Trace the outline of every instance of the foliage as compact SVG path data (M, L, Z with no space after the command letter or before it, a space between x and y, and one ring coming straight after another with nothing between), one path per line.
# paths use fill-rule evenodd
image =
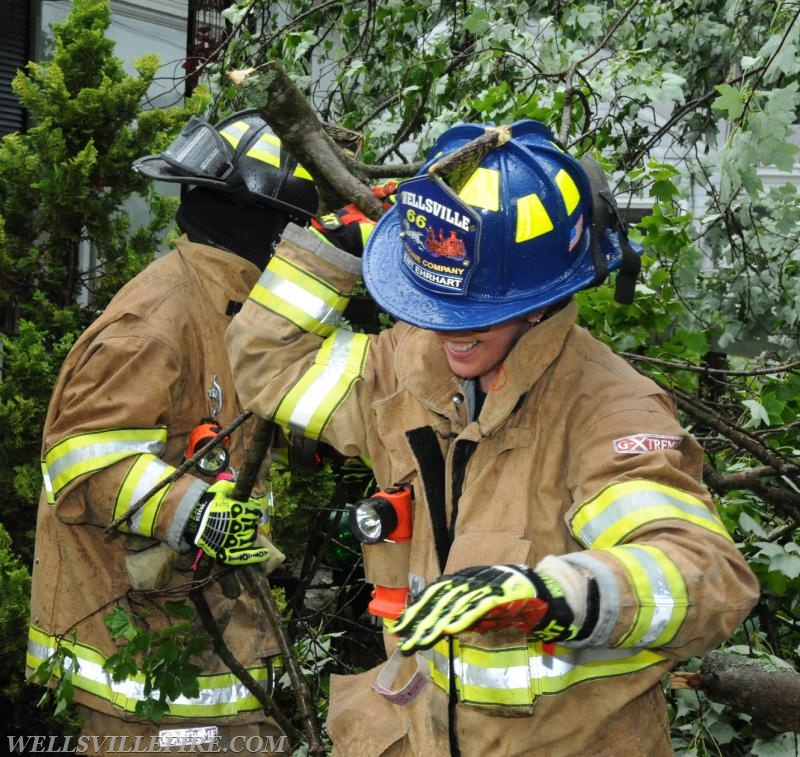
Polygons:
M115 681L123 680L137 674L144 675L144 699L137 701L135 714L159 724L169 708L169 702L180 696L195 697L199 695L198 675L202 672L199 666L192 663L191 659L202 652L209 642L208 636L193 633L194 609L181 602L168 602L163 606L167 615L180 621L153 632L142 626L140 622L122 607L117 606L104 618L112 637L121 644L117 652L106 660L104 668L110 671Z
M24 678L19 669L19 660L24 659L26 644L29 615L30 574L11 549L11 540L5 528L0 524L0 696L3 700L12 701L20 694Z

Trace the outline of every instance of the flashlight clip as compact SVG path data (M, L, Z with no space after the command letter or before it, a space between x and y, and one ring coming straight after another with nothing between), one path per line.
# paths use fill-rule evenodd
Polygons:
M223 407L224 401L224 394L221 386L218 380L218 377L215 373L212 377L210 387L206 393L211 405L211 416L210 420L213 424L217 422L217 418Z

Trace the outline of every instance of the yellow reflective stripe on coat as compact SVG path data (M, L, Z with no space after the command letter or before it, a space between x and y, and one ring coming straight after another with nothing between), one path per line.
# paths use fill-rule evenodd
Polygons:
M623 565L629 576L635 595L638 608L632 627L624 637L618 642L619 646L631 646L656 648L671 642L685 619L689 604L688 593L683 576L673 562L661 549L648 545L624 545L607 549L606 554L612 555Z
M324 341L312 365L281 401L275 413L275 420L292 431L313 439L319 439L333 413L350 391L354 383L363 376L363 369L369 347L368 335L338 329Z
M142 453L149 453L157 456L163 453L168 432L165 427L145 429L114 429L91 432L70 436L56 444L47 451L43 464L51 489L48 499L52 505L56 496L67 486L83 476L106 468L127 457Z
M122 516L135 503L157 484L175 471L174 467L151 455L139 455L127 473L117 494L113 514L113 521ZM152 536L160 507L170 488L165 485L145 502L130 519L120 525L120 530L140 534L148 537Z
M144 675L138 672L120 681L114 681L110 672L103 668L107 658L96 649L83 644L49 635L35 626L30 626L26 662L33 670L55 653L57 646L67 649L75 655L78 669L73 670L71 680L75 687L99 697L129 713L134 713L137 702L147 699ZM198 675L199 696L191 698L182 696L169 703L169 715L183 717L219 717L260 710L261 704L238 679L233 673ZM261 682L268 681L268 668L260 666L248 669L255 679ZM149 696L158 698L158 690L153 690Z
M602 549L625 542L632 534L644 525L668 519L676 519L691 523L732 541L730 536L718 516L707 508L702 501L690 493L668 486L645 480L635 480L611 484L581 506L572 518L571 530L576 539L587 549Z
M635 673L663 662L665 658L647 649L619 649L597 648L571 649L557 646L553 655L543 654L541 644L535 641L508 648L485 648L460 642L459 637L454 637L452 666L459 701L478 706L530 707L538 696L557 693L581 682ZM449 667L448 642L445 638L432 648L421 652L428 662L433 682L445 691L449 691Z
M322 280L310 274L278 255L274 255L251 292L249 298L263 307L285 318L304 331L317 334L324 337L330 334L339 322L349 299Z

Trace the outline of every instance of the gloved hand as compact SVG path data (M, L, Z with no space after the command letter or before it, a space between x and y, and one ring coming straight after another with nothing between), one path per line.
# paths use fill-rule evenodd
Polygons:
M384 210L389 210L396 202L397 182L393 180L387 180L384 184L373 186L372 191L375 197L382 202Z
M311 223L311 229L331 244L358 257L362 255L367 240L375 226L375 222L367 217L355 204L350 204L337 211L312 218Z
M418 600L403 612L392 630L403 638L398 647L405 654L431 647L442 637L470 630L483 631L517 627L537 639L548 643L587 637L596 622L597 598L593 580L583 576L577 569L555 558L550 559L559 561L556 570L565 576L572 602L568 600L562 583L543 571L535 571L524 565L500 565L471 567L442 578L428 587ZM594 606L589 609L589 595Z
M211 557L223 563L239 565L264 562L269 558L269 548L255 545L262 509L260 500L251 496L246 503L229 498L235 486L234 481L220 480L210 486L198 501L185 527L184 536Z

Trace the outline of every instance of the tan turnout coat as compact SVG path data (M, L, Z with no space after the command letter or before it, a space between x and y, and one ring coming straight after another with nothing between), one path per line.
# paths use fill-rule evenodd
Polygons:
M259 273L256 266L232 254L180 238L169 252L128 283L77 341L65 361L53 393L44 430L42 455L66 437L104 430L166 427L166 445L160 459L175 467L181 464L191 430L212 411L208 394L214 375L223 391L223 406L217 421L224 427L241 415L222 338L230 318L226 313L230 301L243 301ZM47 635L75 637L87 654L97 652L103 659L117 651L103 618L117 604L134 613L146 610L152 630L173 622L159 608L167 601L184 601L191 608L188 591L196 548L178 555L162 593L150 594L133 592L125 561L135 550L154 549L166 540L178 508L190 506L211 481L188 472L172 485L158 512L153 539L103 531L113 519L113 502L132 463L129 457L75 481L50 505L43 493L38 512L32 595L32 627ZM227 599L216 580L206 590L207 599L233 655L249 670L264 669L264 658L277 654L277 644L256 602L239 583L239 596ZM232 704L229 684L219 684L219 724L264 720L258 703ZM108 698L78 687L75 701L107 714L129 719L136 699ZM240 469L249 422L234 432L230 443L232 468ZM210 648L197 663L203 676L230 671ZM32 641L27 664L36 663L42 652ZM234 683L242 698L243 687ZM196 632L205 633L198 621Z
M380 585L417 587L467 566L503 563L535 564L546 555L576 555L591 562L600 571L601 609L597 632L582 644L602 636L607 647L621 645L642 609L627 574L609 551L583 549L569 528L580 506L610 483L643 480L690 493L699 499L700 510L716 512L701 481L702 449L680 426L666 394L577 325L577 305L571 303L524 335L507 358L477 421L469 422L462 383L452 375L435 334L402 324L370 337L358 375L331 410L321 437L346 455L362 454L372 462L379 487L410 481L416 494L411 548L381 544L365 547L367 581ZM725 640L757 600L758 583L731 540L681 519L666 519L635 527L624 539L626 544L659 547L677 568L689 608L673 639L658 651L663 661L631 674L585 681L554 694L537 696L531 711L512 718L504 708L476 708L459 703L449 723L446 692L430 683L411 705L391 704L372 689L378 670L334 679L328 722L336 755L449 755L448 726L456 728L461 755L665 755L671 753L661 679L676 662L700 653ZM323 342L319 335L295 326L286 315L303 304L281 280L297 270L347 296L357 281L358 261L290 226L260 284L276 294L271 300L257 290L233 320L226 337L239 393L246 407L269 417L311 366ZM453 533L444 571L438 565L424 478L426 455L412 448L407 431L431 427L443 458L446 511ZM642 435L673 440L663 450L648 442L649 451L631 455L616 441ZM462 634L460 642L491 641L494 634Z

